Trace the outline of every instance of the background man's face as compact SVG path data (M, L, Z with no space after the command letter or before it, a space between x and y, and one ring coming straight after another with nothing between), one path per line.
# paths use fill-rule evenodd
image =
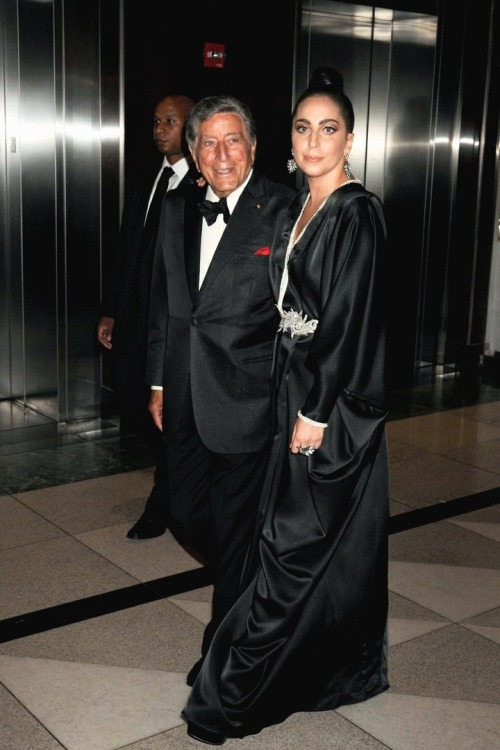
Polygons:
M171 165L183 158L184 154L182 150L182 138L183 130L188 111L181 101L173 97L168 97L159 102L155 110L153 124L153 135L156 146L161 153L166 157Z

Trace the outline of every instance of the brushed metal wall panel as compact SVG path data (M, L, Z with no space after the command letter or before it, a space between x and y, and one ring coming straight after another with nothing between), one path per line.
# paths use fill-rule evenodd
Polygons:
M9 299L8 284L9 278L8 255L5 251L8 241L7 210L7 148L0 149L0 249L0 301L0 399L10 398L11 389L10 382L10 357L9 312ZM0 64L0 142L7 144L7 131L5 113L5 99L6 95L5 88L6 66L4 49L8 26L5 13L1 13L0 18Z
M383 179L386 127L387 95L389 75L389 57L391 49L392 11L377 8L375 15L373 7L325 0L312 0L303 11L297 61L296 96L305 88L313 69L324 66L333 66L343 75L345 91L353 103L355 114L355 137L350 159L353 172L371 189L380 193L383 188Z
M2 125L5 147L0 158L2 174L1 209L0 214L2 245L0 252L0 342L1 346L0 365L0 398L23 397L24 391L24 335L22 323L23 318L21 222L21 206L20 183L21 165L19 119L19 63L17 29L17 2L13 0L4 0L0 22L2 41L0 56L2 71L0 86L2 90L0 113L3 112Z
M437 17L366 5L316 0L311 0L303 5L296 64L296 97L306 86L312 72L316 67L331 66L342 72L346 92L352 101L355 113L355 137L350 159L352 170L368 188L379 195L385 205L389 231L394 295L395 329L392 334L395 356L404 361L407 372L413 372L423 340L419 315L420 304L425 304L424 256L425 210L429 164L432 157L431 119L437 22Z
M103 5L97 0L50 0L41 3L30 0L2 0L1 32L3 44L1 55L2 122L4 141L15 145L11 154L6 148L0 159L0 178L4 187L0 201L0 235L4 240L0 253L0 342L3 354L0 365L0 398L16 399L60 424L100 416L102 406L101 352L94 338L102 289L102 210L107 210L106 235L114 243L119 229L120 176L123 141L120 98L122 94L121 0L111 0ZM106 103L102 99L101 70L106 70ZM103 199L103 179L110 188ZM106 160L100 145L106 140Z
M38 3L20 2L19 7L19 108L21 175L21 222L23 289L24 372L26 401L28 406L33 399L42 399L44 404L43 413L57 420L58 407L57 402L58 380L57 356L56 233L56 150L53 3Z
M432 363L436 349L436 339L442 329L443 320L440 309L434 318L432 332L424 329L425 309L430 303L427 258L429 248L426 239L429 218L427 214L434 147L432 120L433 90L437 18L394 11L392 34L387 121L386 160L384 180L384 199L390 234L393 299L394 309L398 311L392 320L395 354L408 362L408 369Z
M65 294L65 306L60 305L59 318L65 322L65 328L60 327L59 342L59 368L67 387L61 394L60 419L71 421L92 416L100 399L100 361L95 339L96 314L100 303L101 225L101 144L99 0L89 0L84 4L76 0L65 0L64 51L64 84L58 104L58 117L62 124L63 149L62 160L58 167L58 185L64 185L63 241L58 242L59 266L60 270L59 299Z

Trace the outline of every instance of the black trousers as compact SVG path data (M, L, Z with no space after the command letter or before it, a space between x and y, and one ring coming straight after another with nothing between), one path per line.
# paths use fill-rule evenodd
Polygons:
M214 574L214 589L212 603L212 618L205 630L202 646L202 655L206 653L216 628L237 598L240 590L242 573L250 541L254 528L268 451L238 454L221 454L210 451L202 442L199 436L191 413L181 430L177 429L165 438L168 469L170 500L170 527L180 541L192 547L212 567Z
M119 346L113 349L112 372L114 390L120 412L120 431L122 436L134 434L139 436L153 452L155 460L154 484L143 512L148 516L161 522L169 523L169 506L167 472L165 453L165 445L161 431L156 426L148 409L151 389L145 383L145 346L139 342L125 347Z

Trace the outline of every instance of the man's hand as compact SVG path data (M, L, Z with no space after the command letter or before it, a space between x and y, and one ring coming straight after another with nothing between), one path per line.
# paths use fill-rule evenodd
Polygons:
M113 318L102 316L99 320L97 326L97 338L99 343L105 348L109 350L112 348L112 335L115 322Z
M163 391L156 389L152 389L148 409L152 416L154 422L157 428L162 431L163 395Z

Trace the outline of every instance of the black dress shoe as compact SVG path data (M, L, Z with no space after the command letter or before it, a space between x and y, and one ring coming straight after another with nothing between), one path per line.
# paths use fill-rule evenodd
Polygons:
M192 738L210 745L221 745L225 743L227 737L217 732L206 729L188 721L187 726L187 734Z
M201 670L203 663L203 657L201 657L192 667L189 671L186 678L186 684L191 687L192 687Z
M166 522L151 518L141 516L128 532L126 536L130 539L139 540L155 538L165 533L168 525Z

